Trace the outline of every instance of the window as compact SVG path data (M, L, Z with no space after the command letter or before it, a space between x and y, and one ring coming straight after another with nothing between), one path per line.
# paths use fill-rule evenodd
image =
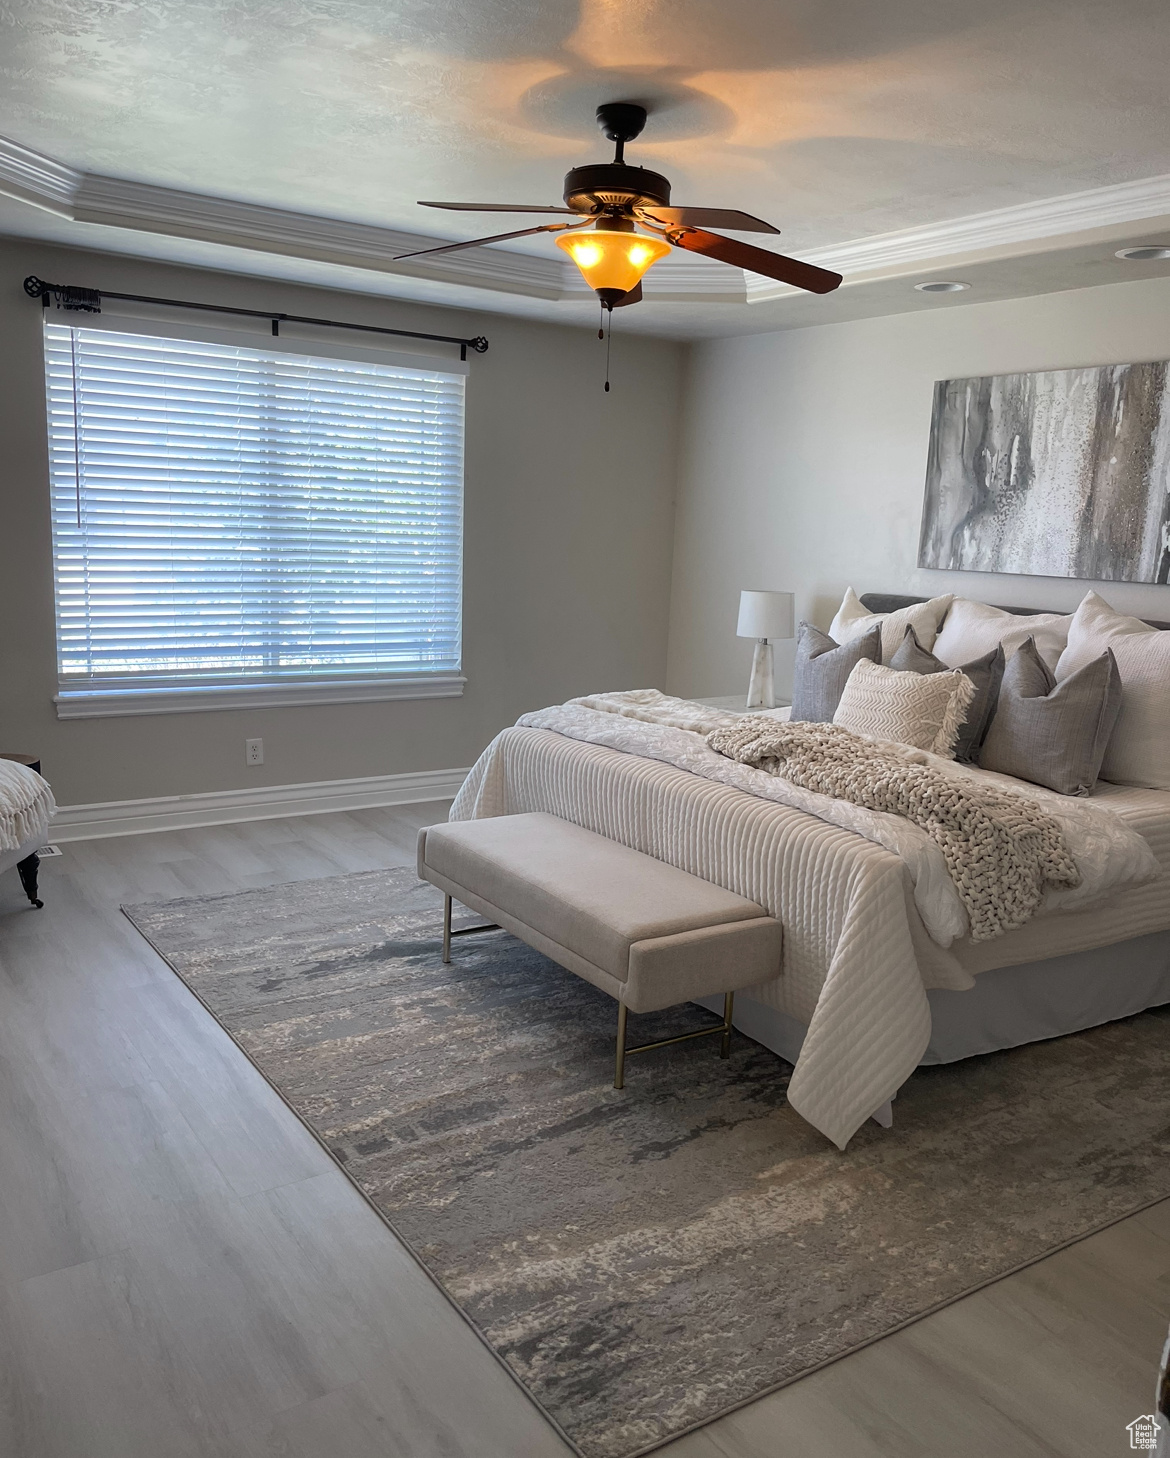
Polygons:
M304 342L261 347L222 341L212 330L176 339L128 321L113 327L45 326L59 673L58 714L64 716L460 693L464 380L459 364L415 359L403 364L357 348L341 359Z

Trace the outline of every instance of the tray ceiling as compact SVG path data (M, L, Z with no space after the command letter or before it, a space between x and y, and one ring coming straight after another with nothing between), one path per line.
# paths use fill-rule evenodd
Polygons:
M567 167L607 156L591 115L600 100L640 99L653 113L630 157L670 175L676 202L745 207L781 227L780 250L843 267L848 287L816 302L698 259L674 258L647 277L647 305L628 311L628 328L680 335L741 332L903 308L952 306L905 288L904 279L965 265L976 291L1039 291L1166 270L1117 264L1112 249L1170 227L1170 10L1148 0L981 0L719 0L399 0L221 4L188 0L82 5L73 0L9 0L0 69L0 133L17 145L0 150L0 226L5 232L271 273L408 297L584 323L594 307L545 239L407 265L390 262L402 239L469 237L483 220L419 210L418 196L556 202Z

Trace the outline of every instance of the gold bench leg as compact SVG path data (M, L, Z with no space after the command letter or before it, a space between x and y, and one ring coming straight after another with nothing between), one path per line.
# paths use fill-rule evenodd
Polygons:
M476 925L464 928L452 929L453 897L444 893L443 933L442 940L442 962L450 965L452 940L457 937L464 937L502 929L496 923Z
M621 1090L624 1086L624 1067L626 1051L626 1038L628 1010L624 1002L619 1001L614 1088Z
M729 992L725 996L723 1020L720 1024L669 1038L627 1047L627 1027L628 1007L619 1000L614 1087L620 1089L624 1088L624 1066L627 1053L636 1053L669 1046L694 1039L717 1034L721 1036L720 1058L729 1059L733 1018L734 994Z
M729 1059L734 997L734 992L729 992L725 995L724 1012L724 1024L720 1050L720 1058Z

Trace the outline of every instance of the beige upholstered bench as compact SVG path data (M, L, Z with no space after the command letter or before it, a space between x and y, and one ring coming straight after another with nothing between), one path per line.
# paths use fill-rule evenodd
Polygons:
M537 813L439 825L419 830L418 874L445 893L443 961L450 958L452 897L570 970L614 997L619 1002L615 1086L623 1087L625 1054L721 1032L721 1056L728 1057L734 992L779 974L783 928L757 904L704 880L558 818ZM626 1047L627 1011L648 1012L720 992L725 996L723 1025L652 1043Z

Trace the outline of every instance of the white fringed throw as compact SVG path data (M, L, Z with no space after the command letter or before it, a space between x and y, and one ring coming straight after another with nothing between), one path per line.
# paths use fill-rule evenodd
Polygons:
M0 759L0 852L16 850L45 829L56 808L54 799L48 783L31 769L13 761Z

